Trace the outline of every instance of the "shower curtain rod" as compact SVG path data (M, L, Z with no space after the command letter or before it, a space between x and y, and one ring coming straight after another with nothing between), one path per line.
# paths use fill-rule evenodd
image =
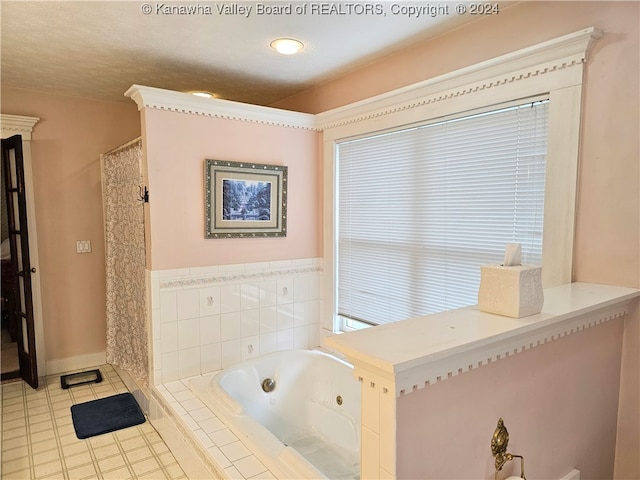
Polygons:
M136 143L141 140L142 136L138 136L132 140L125 143L109 151L102 154L100 155L107 155L115 153L128 147Z

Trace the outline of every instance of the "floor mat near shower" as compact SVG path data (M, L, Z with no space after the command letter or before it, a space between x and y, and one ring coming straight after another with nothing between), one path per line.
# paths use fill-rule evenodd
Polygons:
M146 419L135 399L131 393L123 393L100 399L73 405L71 409L72 419L77 438L83 439L137 425L144 423Z
M63 375L61 377L61 388L66 389L76 386L80 385L84 385L90 383L101 383L103 379L101 373L99 369L95 369L93 370L87 371Z

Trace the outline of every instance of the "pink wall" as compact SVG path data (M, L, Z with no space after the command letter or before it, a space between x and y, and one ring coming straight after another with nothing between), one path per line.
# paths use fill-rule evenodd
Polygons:
M431 40L406 49L350 74L274 104L280 108L317 113L420 81L591 26L604 30L604 37L597 42L586 69L576 243L575 280L635 287L640 286L640 161L639 112L640 72L639 35L640 3L636 2L522 2L505 9L496 16L486 17Z
M157 270L317 257L321 257L320 210L320 185L318 150L319 134L313 131L151 109L144 109L143 114L144 138L148 168L150 199L149 213L150 217L151 269ZM288 232L286 238L248 239L204 239L204 159L213 159L271 164L288 166Z
M503 418L510 435L508 453L524 455L527 479L559 479L574 468L580 469L582 480L612 478L615 452L620 360L623 325L621 318L547 343L518 354L508 359L500 360L400 397L398 403L398 479L467 479L492 478L495 470L490 445L490 441L499 418ZM520 474L519 461L513 460L499 478Z
M625 320L622 359L620 398L618 413L618 423L616 447L616 463L614 473L614 479L635 479L640 478L640 320L640 302L636 302L635 309L631 311Z
M640 2L562 2L523 2L505 9L499 15L485 18L385 58L363 69L276 103L277 107L313 113L320 112L427 79L469 65L591 26L601 29L606 34L596 44L586 69L583 129L581 151L575 261L575 280L638 287L640 283L640 143L639 128L640 56L639 36Z
M640 287L640 238L639 39L639 2L521 2L503 11L386 58L356 72L286 100L275 106L314 113L340 106L593 25L604 30L606 36L597 43L587 67L578 205L574 280ZM320 256L320 181L317 151L316 133L153 110L146 110L142 116L147 142L151 194L150 217L153 248L150 268L159 269ZM47 354L51 360L104 350L104 276L98 155L140 134L140 117L134 105L109 104L2 88L2 113L39 116L44 120L34 128L34 158ZM584 342L589 331L556 342L446 381L401 399L401 420L420 418L424 404L435 407L466 401L458 394L468 388L459 383L477 382L482 411L450 419L458 430L463 423L476 439L471 446L464 435L452 449L443 450L453 467L465 461L457 453L473 451L475 472L488 473L491 459L488 442L498 416L503 414L513 437L511 445L529 458L530 478L547 478L538 472L539 446L548 440L541 429L549 424L527 421L540 405L528 397L511 398L508 410L491 410L492 391L518 385L518 375L510 369L512 364L538 368L556 366L542 359L540 364L527 357L563 346L568 354L557 360L569 362L588 345L588 351L614 367L620 322L590 330L607 332L603 341ZM290 235L285 239L237 240L204 240L203 227L203 162L205 158L281 163L291 168ZM625 321L622 358L616 478L640 477L638 421L640 314L637 309ZM609 420L612 402L619 397L611 376L596 394ZM426 450L420 448L411 459L403 457L403 473L423 467L418 463ZM92 239L93 254L82 256L74 253L77 239ZM436 417L424 432L443 432L443 424ZM611 470L610 452L593 471ZM596 414L581 420L605 429ZM537 370L542 377L557 382L552 372ZM585 386L572 386L574 394ZM602 430L608 440L612 433Z
M109 103L2 87L2 113L37 117L41 119L34 127L32 139L32 156L40 264L43 318L46 360L56 360L103 352L106 344L104 242L100 155L140 135L139 115L135 106L124 103ZM91 240L92 254L76 254L76 240Z
M350 74L274 104L278 107L312 113L320 112L427 79L469 65L591 26L604 30L604 37L596 43L586 68L577 206L577 220L574 256L574 281L610 284L640 288L640 276L640 2L535 2L519 2L501 11L499 15L482 18L449 33L406 49ZM615 479L640 478L640 424L637 419L640 387L640 312L636 309L625 322L621 375L620 412L615 471ZM496 419L493 414L486 418L476 414L462 420L452 419L455 425L466 421L471 429L491 433ZM523 398L521 411L525 414L510 415L509 423L521 421L538 405ZM465 460L458 457L459 447L446 451L445 457L453 466ZM480 386L481 390L503 380L488 373L489 380ZM413 402L406 405L417 419L423 410ZM418 462L423 453L416 453L415 457L403 457L403 462ZM445 390L454 388L454 381L448 381L437 387ZM607 392L613 400L619 395L617 390ZM608 471L602 478L611 478L612 472ZM545 441L541 435L537 443Z

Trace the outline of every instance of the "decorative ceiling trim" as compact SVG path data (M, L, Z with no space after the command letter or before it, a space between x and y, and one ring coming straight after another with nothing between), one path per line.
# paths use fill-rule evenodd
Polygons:
M41 119L36 117L20 116L16 115L0 114L0 122L3 138L17 134L21 134L24 141L25 140L30 140L34 125Z
M314 115L225 100L204 98L185 93L138 85L134 85L124 94L136 102L138 109L151 108L176 112L257 123L271 125L312 130L316 130L316 121Z
M570 70L574 67L582 67L594 42L602 36L602 32L593 26L579 31L476 64L405 87L315 115L218 99L207 99L185 93L138 85L134 85L124 94L137 103L138 109L151 108L197 115L319 131L327 130L412 109L531 78L541 78L552 73ZM566 77L569 83L582 78L582 69L576 69L576 75Z
M593 43L603 35L594 26L479 63L405 87L341 107L321 113L317 115L319 130L326 130L415 108L529 78L543 75L583 64Z

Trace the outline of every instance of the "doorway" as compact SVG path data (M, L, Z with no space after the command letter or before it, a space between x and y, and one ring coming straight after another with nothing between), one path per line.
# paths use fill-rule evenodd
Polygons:
M22 136L18 134L1 140L3 179L3 185L5 193L7 217L7 227L10 252L5 274L2 291L7 320L7 327L10 333L14 332L17 345L19 376L34 389L38 387L38 375L36 349L32 281L32 275L38 270L31 265L27 212L27 200Z
M31 290L32 308L30 314L34 319L31 325L31 336L35 336L35 348L32 341L21 342L20 336L16 335L17 342L11 342L11 334L8 327L2 332L7 343L13 343L10 348L18 348L18 353L22 342L22 349L37 354L36 368L30 368L34 375L43 376L47 374L46 363L41 286L39 266L38 239L36 220L35 202L31 148L34 128L40 119L36 117L4 114L0 114L1 137L4 143L12 137L18 135L22 136L22 141L15 145L21 150L23 162L22 167L24 177L22 178L21 191L25 194L26 208L20 217L27 221L24 230L29 232L25 237L27 241L15 242L17 247L29 254L30 261L19 265L21 270L27 270L31 273L27 282L31 284ZM19 331L25 331L27 320L21 318L18 324ZM4 179L2 179L3 189L1 197L6 201L6 192L4 188ZM5 272L3 270L1 283L4 287L6 283ZM18 291L24 289L23 281L18 280ZM25 307L20 303L21 314L25 311ZM12 207L4 205L5 213ZM14 235L14 239L23 238L19 235ZM15 150L8 156L15 155ZM30 262L29 268L25 267ZM32 381L31 386L36 384Z
M9 240L8 213L4 180L0 184L0 195L1 257L1 328L0 333L1 341L0 345L1 355L0 361L1 379L5 380L19 377L19 368L17 344L17 323L13 314L13 298L11 272L11 258ZM0 161L0 179L4 179L4 163Z

